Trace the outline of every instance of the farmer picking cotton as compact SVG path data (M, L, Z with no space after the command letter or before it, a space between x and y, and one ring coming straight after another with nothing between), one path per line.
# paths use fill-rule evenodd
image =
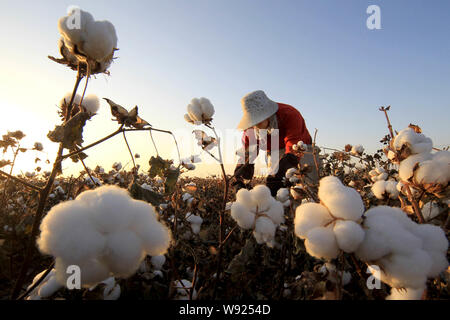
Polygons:
M252 179L254 174L254 161L258 153L259 149L267 151L268 157L268 165L271 169L271 174L267 175L266 184L270 189L272 196L276 196L277 192L283 185L283 179L287 170L290 168L297 167L299 163L303 164L307 164L314 168L314 162L312 154L312 140L303 118L299 111L292 106L270 100L263 91L259 90L250 93L244 96L241 101L243 112L243 116L238 126L238 129L244 130L242 141L246 152L240 158L235 170L235 180L232 184L239 189L245 186L244 179ZM313 170L306 175L312 182L317 183L318 179L317 172ZM296 147L300 141L306 146L305 154L297 152ZM252 153L248 150L256 150Z

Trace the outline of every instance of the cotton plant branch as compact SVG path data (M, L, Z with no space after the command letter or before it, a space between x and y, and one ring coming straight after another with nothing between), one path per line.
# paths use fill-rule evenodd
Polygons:
M121 132L123 133L123 137L126 145L128 149L131 159L133 163L134 168L134 172L136 175L137 171L136 164L131 149L127 140L125 132Z
M21 179L7 173L1 170L0 171L0 175L2 175L8 178L9 179L22 184L29 188L38 191L39 193L42 189L39 187L29 183L24 180ZM5 185L6 187L6 183L5 181Z
M23 263L20 269L18 277L11 294L11 299L15 300L19 295L26 277L29 266L33 255L33 251L35 248L35 238L37 237L41 220L43 215L47 199L53 187L54 181L61 169L60 162L63 152L63 143L60 143L50 176L44 188L39 191L39 201L34 218L31 234L28 243ZM71 99L67 108L64 122L67 123L70 118L72 107L79 85L83 77L80 66L79 65L75 83L73 90Z

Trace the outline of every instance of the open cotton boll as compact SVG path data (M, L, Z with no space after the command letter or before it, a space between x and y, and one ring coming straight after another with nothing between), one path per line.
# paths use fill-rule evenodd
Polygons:
M420 153L422 154L417 154L409 156L409 157L402 161L401 162L399 166L399 176L402 180L407 181L413 176L415 166L419 163L432 159L432 154L428 153Z
M112 23L108 21L96 21L89 24L87 38L82 47L81 50L85 52L87 56L94 60L99 62L107 60L108 57L111 56L114 50L117 46L117 37L115 29Z
M414 180L420 184L429 183L433 183L444 185L448 184L450 177L450 152L446 151L441 151L433 155L432 159L421 162L415 174Z
M319 259L333 259L337 257L339 253L339 248L337 244L336 238L332 229L323 227L318 227L311 230L306 234L305 247L307 251L310 255Z
M201 224L203 223L203 219L199 216L192 214L188 214L190 215L185 215L187 216L186 220L191 223L191 227L192 231L194 234L198 234L200 232Z
M103 293L103 299L109 301L113 301L119 299L121 293L121 289L119 284L116 284L115 278L114 277L110 277L101 283L106 285L105 286Z
M155 270L161 270L163 266L166 261L166 257L164 255L161 255L157 256L152 256L151 258L151 262Z
M323 206L319 204L315 203L308 203L300 205L296 210L296 213L294 221L295 227L295 233L300 239L305 239L308 232L314 228L323 226L332 221L333 219L330 215L328 210Z
M37 244L41 253L52 255L63 258L70 261L81 261L90 257L96 256L102 252L104 248L106 239L92 224L88 216L85 212L87 208L81 203L73 201L67 201L54 206L44 218L40 226L41 234L37 240Z
M201 107L203 119L211 119L214 114L214 108L212 104L209 99L203 97L199 99L199 103Z
M254 235L256 240L258 244L266 243L270 243L271 241L274 237L276 229L276 227L271 219L270 219L266 217L262 216L258 218L257 217L255 224Z
M334 217L343 219L356 221L361 218L361 217L364 212L364 205L361 197L355 189L344 186L339 179L328 179L324 181L325 178L320 181L318 194L321 201L328 209Z
M429 277L433 277L437 276L440 272L448 267L448 263L446 255L448 248L448 241L444 231L440 227L428 224L416 224L413 232L417 236L421 238L422 242L422 248L431 256L432 265L428 274Z
M289 200L289 189L287 188L280 188L277 192L276 199L281 202L283 203Z
M103 63L108 66L112 57L114 50L117 46L117 37L114 26L108 21L95 21L92 15L85 11L81 10L73 11L68 15L59 19L58 24L59 31L63 38L65 44L72 53L74 52L75 48L88 57L88 59ZM79 28L73 26L73 16L79 13L80 23Z
M94 114L98 111L100 104L100 102L97 96L93 94L90 94L83 99L82 105L89 113Z
M36 288L34 288L27 298L27 300L38 300L47 298L53 295L57 291L63 287L58 281L56 277L56 270L53 268ZM41 277L46 271L45 270L40 273L34 277L32 284L28 288L28 289L32 287Z
M410 149L412 154L428 153L432 151L433 144L431 139L420 133L416 133L413 129L408 127L400 131L397 136L394 137L393 144L395 150L401 150L402 146L406 144Z
M379 180L381 181L376 181L373 185L371 189L374 195L379 199L384 199L384 194L388 195L391 199L394 199L398 197L399 193L397 189L397 182L393 181L387 181Z
M423 294L425 290L424 286L423 288L416 289L408 288L400 289L392 288L391 291L390 295L386 297L386 300L421 300Z
M189 117L194 121L202 121L202 111L201 106L198 99L197 98L193 98L195 99L192 99L190 104L188 104L187 109Z
M255 214L249 211L248 208L243 205L239 202L234 202L231 206L231 215L232 217L242 229L248 229L253 228L253 226L255 222Z
M280 225L278 224L284 223L285 219L284 218L284 207L282 203L272 198L270 209L265 212L266 215L269 216L275 225Z
M381 271L381 280L393 287L400 288L410 287L415 289L424 287L426 283L427 275L429 273L432 264L430 260L430 257L424 250L418 249L409 254L405 255L401 254L393 254L379 260L382 265L385 272Z
M87 36L86 33L90 24L94 21L93 17L90 13L83 10L79 10L75 9L68 13L68 16L62 17L58 20L58 29L60 33L63 37L65 43L67 47L73 51L75 46L77 46L86 40ZM74 18L74 15L79 13L79 20L80 24L79 28L73 28L70 20Z
M364 151L364 147L361 145L356 145L352 147L351 152L354 155L362 155L362 154Z
M254 206L252 195L250 191L246 189L242 188L236 194L236 201L240 203L245 206L251 207Z
M194 301L197 297L197 292L194 287L193 289L192 287L192 283L185 279L181 279L183 280L178 280L174 281L174 285L177 290L177 293L175 297L175 300L189 300L190 290L193 290L192 294L192 298Z
M298 173L298 172L297 168L291 168L287 170L285 174L285 177L289 179L293 177L294 175L294 174Z
M110 269L116 276L123 277L127 277L135 273L145 255L141 241L135 233L131 231L125 230L124 231L116 232L108 236L106 244L107 249L106 250L107 254L104 258Z
M428 201L423 207L421 211L423 216L426 221L429 221L433 219L440 214L441 211L438 205L435 203L431 201Z
M273 198L272 198L270 190L267 186L263 185L257 185L250 191L252 196L253 202L258 206L258 210L259 212L263 211L267 211L270 207Z
M391 199L395 199L398 197L399 193L399 192L397 189L397 182L393 180L388 180L385 185L386 187L386 191Z
M338 220L335 225L333 229L339 248L345 252L350 253L355 251L359 246L364 239L365 233L361 226L353 221L346 221Z
M65 267L72 265L78 265L83 270L82 277L82 284L98 282L106 278L111 273L117 276L128 276L135 272L146 253L157 255L165 253L170 243L171 235L166 226L159 222L153 208L146 202L132 199L126 190L113 186L103 186L96 189L83 192L74 200L64 202L54 206L43 220L40 227L41 234L37 241L38 246L41 252L53 255L56 260L56 268L59 280L65 285L66 273Z

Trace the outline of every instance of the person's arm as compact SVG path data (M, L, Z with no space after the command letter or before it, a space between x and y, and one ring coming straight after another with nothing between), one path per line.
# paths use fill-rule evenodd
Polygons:
M257 141L255 139L254 132L248 132L248 130L245 130L242 137L242 142L244 150L234 171L234 176L235 180L231 185L240 188L244 188L245 186L244 179L249 180L253 179L254 173L254 164L253 162L256 157L258 153Z
M306 127L305 121L301 115L298 111L291 111L284 117L283 122L285 133L284 141L285 145L285 153L292 153L292 146L300 141L302 141L309 146L312 142L311 137Z

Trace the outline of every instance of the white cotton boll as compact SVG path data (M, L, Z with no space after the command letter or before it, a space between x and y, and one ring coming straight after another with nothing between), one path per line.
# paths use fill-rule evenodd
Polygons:
M408 288L400 289L392 288L391 291L390 295L386 297L386 300L421 300L422 298L423 293L425 290L424 286L423 288L416 289Z
M257 185L250 191L252 196L253 202L257 204L259 212L268 210L269 207L273 198L272 198L270 190L267 186L263 185Z
M384 199L384 195L386 191L386 182L384 181L377 181L372 185L371 189L376 198L380 199Z
M56 270L52 269L37 287L33 289L29 296L27 300L39 300L43 298L47 298L53 295L57 291L63 287L58 281L56 275ZM36 283L46 271L45 270L35 276L32 283L28 288L28 289Z
M429 221L433 219L440 214L441 210L439 206L435 203L431 201L428 201L423 207L421 211L423 216L426 221Z
M88 288L96 284L109 276L110 271L107 265L101 261L96 258L89 259L75 264L64 261L60 258L55 258L55 267L57 274L57 278L60 284L65 286L67 282L68 277L71 275L67 273L67 268L71 265L76 265L80 268L81 274L81 284L83 288Z
M432 159L432 155L429 153L420 153L422 154L417 154L409 156L409 157L402 161L401 162L399 166L399 174L400 178L404 181L408 181L413 175L416 164Z
M287 188L280 188L277 192L276 199L279 201L284 203L285 202L289 199L289 189Z
M427 275L431 268L432 263L430 260L430 256L423 250L417 249L409 254L392 254L385 258L379 259L385 271L381 273L382 277L382 281L396 288L409 287L417 289L425 286Z
M391 150L389 150L387 156L389 160L393 160L396 156L396 153Z
M194 234L198 234L200 232L201 224L203 223L203 219L199 216L191 214L186 214L187 217L186 220L191 223L191 228Z
M72 201L67 201L54 206L44 218L41 223L40 227L41 233L37 241L37 245L42 253L49 254L57 257L61 257L69 261L80 261L98 255L103 249L105 245L105 237L95 229L88 217L89 212L85 213L87 208L78 202Z
M295 233L300 239L305 239L308 232L314 228L323 226L329 223L333 220L328 211L325 207L319 204L315 203L308 203L300 205L298 208L297 206L294 222L295 226Z
M94 20L93 16L88 12L81 10L73 11L67 16L63 17L58 20L58 29L60 33L63 37L66 45L69 49L73 50L75 45L79 45L86 40L87 37L86 34L88 27ZM80 28L73 28L71 22L73 15L79 13L80 24Z
M337 244L336 238L332 229L323 227L318 227L309 231L306 236L305 247L307 251L310 255L319 259L333 259L337 257L339 253L339 248Z
M165 254L170 245L171 239L172 241L171 233L167 226L159 221L154 221L153 223L145 225L134 226L134 230L135 230L142 240L144 249L149 255L155 256Z
M428 224L416 224L413 231L415 235L421 238L422 242L422 248L430 254L434 253L433 259L432 272L433 276L435 276L447 268L448 262L446 258L446 254L448 249L448 241L444 231L440 227Z
M343 219L356 221L361 218L361 217L364 212L364 205L361 197L355 189L344 186L339 179L326 179L331 177L325 177L320 182L318 196L334 217Z
M413 129L408 127L400 131L397 136L395 136L393 141L393 145L396 150L400 150L405 143L410 149L413 155L414 154L427 153L431 152L433 145L431 139L420 133L416 133Z
M189 115L190 114L185 114L184 117L185 121L189 122L190 123L195 121L192 119L191 118Z
M152 264L155 270L161 270L166 261L166 257L164 255L160 255L158 256L152 256L151 261Z
M135 273L145 255L143 249L141 240L137 237L135 233L131 231L119 231L108 236L106 244L107 248L106 252L105 261L110 269L116 276L123 277L127 277Z
M270 217L270 218L274 223L276 225L280 225L278 224L284 223L285 219L284 218L284 208L282 203L272 198L272 203L271 201L270 209L265 212L266 215Z
M450 179L450 152L446 151L442 151L433 155L432 159L421 162L416 172L415 177L415 181L420 184L427 183L437 183L442 185L446 185Z
M95 207L92 211L91 217L94 222L96 227L99 232L108 233L114 232L129 227L132 221L134 211L129 209L133 204L127 190L114 186L105 186L92 190L86 191L76 198L80 201L88 200L88 207Z
M338 220L335 225L333 229L339 248L345 252L350 253L355 251L359 246L364 239L365 233L361 226L353 221L346 221Z
M248 229L252 228L255 222L255 214L249 211L248 208L243 205L239 202L236 202L232 204L231 209L231 215L232 217L242 229Z
M116 300L120 297L121 291L120 285L115 283L115 277L111 277L101 282L106 285L103 292L103 299L107 301L112 301Z
M294 174L298 173L298 172L297 168L291 168L287 170L285 176L288 179L292 178L294 175Z
M115 29L112 23L108 21L96 21L90 24L89 24L87 37L86 42L82 45L81 50L85 52L87 56L94 60L99 62L107 60L108 56L112 55L114 48L118 47L117 46L117 38Z
M196 121L202 121L202 112L201 107L197 98L193 98L191 102L187 107L188 114L191 120Z
M388 181L387 181L385 185L386 191L391 199L395 199L399 196L399 192L397 189L397 182L392 180Z
M201 107L202 113L204 119L211 119L214 114L214 108L212 104L209 99L203 97L199 99L199 103Z
M98 111L100 104L100 102L97 96L93 94L91 94L85 97L82 104L85 109L92 114L94 114Z
M362 155L362 154L364 151L364 147L361 145L356 145L352 147L351 153L355 155Z
M262 216L258 218L257 217L255 224L254 235L256 240L258 244L266 243L271 241L275 235L276 227L271 219L270 219L266 217Z

